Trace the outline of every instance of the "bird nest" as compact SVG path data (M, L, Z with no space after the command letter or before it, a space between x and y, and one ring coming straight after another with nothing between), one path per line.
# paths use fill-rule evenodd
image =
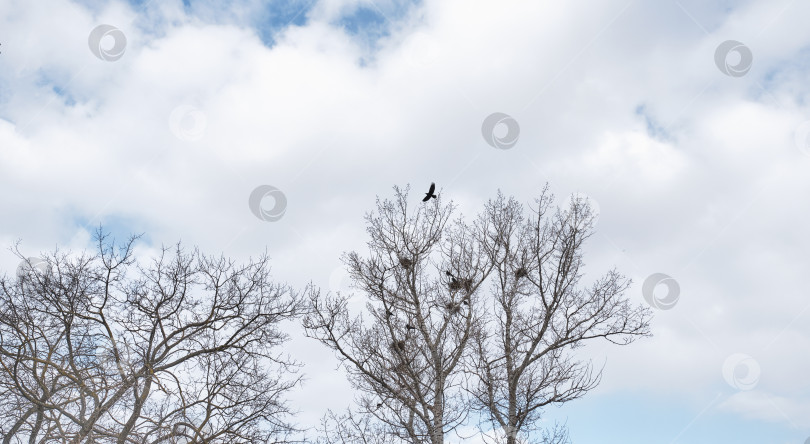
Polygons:
M406 269L410 269L413 267L414 263L413 259L406 257L399 257L399 262L402 267Z
M461 309L460 305L452 302L445 302L445 307L451 314L455 314L459 313Z
M459 279L453 278L450 283L449 287L451 291L465 290L467 292L472 292L473 283L472 279L466 278Z
M515 271L515 277L519 279L520 278L522 278L528 276L528 271L523 267L521 267L516 270Z
M403 340L395 340L397 341L393 341L390 345L391 349L395 351L405 351L406 347L406 342Z

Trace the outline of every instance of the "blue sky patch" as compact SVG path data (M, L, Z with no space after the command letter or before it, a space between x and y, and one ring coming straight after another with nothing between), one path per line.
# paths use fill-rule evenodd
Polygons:
M646 104L641 104L636 107L635 114L643 118L646 125L646 130L649 136L658 140L664 141L672 139L666 128L661 125L658 121L654 119L648 109Z

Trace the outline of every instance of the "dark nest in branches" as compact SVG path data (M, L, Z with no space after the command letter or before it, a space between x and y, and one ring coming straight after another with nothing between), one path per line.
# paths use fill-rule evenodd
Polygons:
M404 373L408 371L409 367L408 362L402 361L393 366L392 368L391 366L391 370L397 373Z
M457 291L463 289L468 293L472 291L473 283L472 279L466 278L461 279L453 278L450 283L449 287L451 291Z
M445 302L445 307L451 314L455 314L459 313L461 308L460 308L459 304L456 304L452 302L447 302L446 304Z
M391 349L395 351L402 352L404 352L406 348L406 342L403 340L394 340L390 345Z
M414 266L414 261L410 258L406 257L399 257L399 262L402 267L406 269L410 269Z
M527 271L524 267L520 267L514 273L516 278L522 278L528 276L528 272Z
M473 280L468 278L469 279L463 279L462 282L464 290L469 293L470 292L472 291L473 284Z

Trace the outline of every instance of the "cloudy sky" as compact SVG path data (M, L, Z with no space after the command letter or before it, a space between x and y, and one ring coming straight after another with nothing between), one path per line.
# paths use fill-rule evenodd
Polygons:
M269 251L277 279L300 288L311 280L325 289L346 290L348 283L339 260L342 251L365 249L363 214L373 208L375 196L392 196L392 186L411 184L416 194L434 180L444 198L453 200L464 215L474 215L498 190L529 203L547 181L560 202L573 193L583 193L601 210L596 233L586 248L587 273L600 274L613 265L635 281L627 296L636 303L656 305L652 337L625 347L593 342L582 354L605 368L602 384L585 398L545 412L548 421L567 422L575 444L732 443L804 444L810 437L810 297L806 278L810 260L810 82L810 2L790 0L728 1L677 0L523 1L424 0L134 1L0 0L0 270L12 274L19 261L7 248L21 238L23 253L32 256L57 247L76 250L88 248L92 230L100 224L120 238L142 232L141 255L177 240L242 260ZM342 409L351 404L352 393L327 350L293 330L292 353L306 365L307 382L292 398L302 424L314 424L327 408ZM258 186L272 186L284 199L261 199L266 221L251 212L249 197ZM643 282L657 272L670 277L644 299ZM678 284L678 294L667 292L666 282Z

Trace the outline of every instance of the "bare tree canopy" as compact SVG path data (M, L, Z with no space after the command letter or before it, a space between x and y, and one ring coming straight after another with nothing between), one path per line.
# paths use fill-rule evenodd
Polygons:
M372 415L358 415L348 409L345 414L339 415L329 410L322 420L321 425L316 430L321 434L315 440L315 444L396 444L401 443L402 439L395 435L390 433L386 424L376 420Z
M296 363L274 350L288 339L278 324L299 314L302 301L289 287L271 282L267 255L242 266L222 257L208 257L195 249L187 252L179 245L164 250L145 267L133 258L134 237L122 246L116 246L98 229L95 254L70 255L56 251L46 258L48 271L27 267L15 278L0 278L0 433L4 443L251 443L284 442L294 430L284 395L299 382Z
M401 442L440 444L444 436L465 420L467 411L461 387L463 377L460 364L473 328L479 317L473 309L477 290L490 271L486 256L468 227L460 220L451 223L452 204L444 205L440 197L413 208L409 207L408 192L395 187L395 200L377 201L377 211L366 215L369 253L367 257L353 251L342 258L356 287L368 298L367 310L370 324L361 316L352 316L348 309L348 296L344 294L322 296L315 288L310 294L312 312L305 317L304 325L308 334L334 350L347 369L351 384L360 391L360 414L369 415L387 427L380 431ZM327 442L346 442L337 439Z
M521 204L512 198L506 198L499 192L497 198L488 202L476 225L480 241L494 270L486 321L474 334L474 353L470 354L471 390L476 405L493 426L502 428L507 444L517 443L519 435L526 439L535 427L545 406L564 403L582 396L599 383L601 371L594 373L590 364L574 361L569 352L591 339L602 338L618 344L628 344L638 337L649 335L650 309L642 307L632 307L623 294L631 282L615 270L610 270L585 289L580 283L583 273L583 244L593 233L593 210L584 198L575 198L562 209L550 210L553 199L546 186L535 202L537 206L527 217ZM567 431L555 427L541 442L560 443L567 441Z
M342 258L356 287L368 301L362 314L350 313L348 294L325 294L312 287L310 294L311 312L303 319L306 332L334 351L347 371L350 383L358 392L358 409L338 416L330 412L324 420L320 442L328 444L366 443L443 443L446 435L474 416L483 426L504 432L494 440L511 444L523 442L567 443L567 428L558 425L541 431L537 425L544 407L579 398L598 384L601 372L573 359L570 351L598 337L626 345L636 338L649 335L650 310L631 306L623 294L631 282L612 269L585 288L581 282L583 274L583 244L593 232L593 212L585 199L574 199L566 208L550 211L553 198L545 187L529 216L520 203L499 193L470 226L461 219L451 221L453 204L443 204L441 198L409 206L408 191L395 187L395 200L377 200L376 211L366 215L369 255L350 252Z

